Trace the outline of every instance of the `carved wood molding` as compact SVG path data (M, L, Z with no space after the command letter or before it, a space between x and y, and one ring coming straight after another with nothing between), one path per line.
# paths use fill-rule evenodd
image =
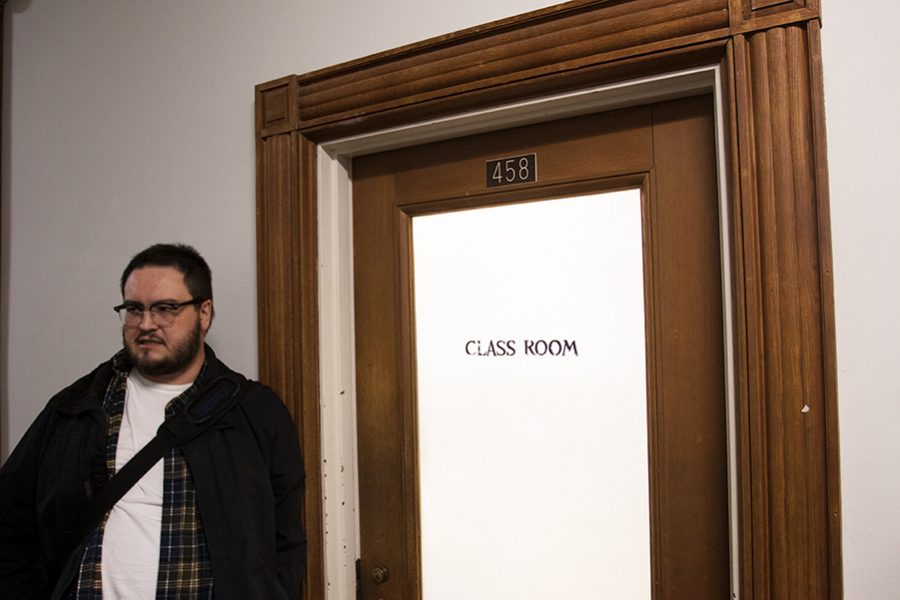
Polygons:
M839 599L842 595L834 328L818 0L577 0L303 75L291 75L257 86L259 299L260 375L280 392L300 424L310 483L305 516L310 536L310 599L324 597L321 522L318 374L315 157L317 142L561 91L714 63L723 65L732 217L738 431L740 586L743 598Z
M258 137L266 137L295 130L299 124L298 101L300 96L297 81L297 76L291 75L256 87L255 118Z
M574 70L593 64L607 62L649 50L657 51L677 46L683 38L699 39L724 34L729 26L728 13L721 0L696 0L664 3L640 1L610 4L601 11L588 11L583 7L574 7L567 11L552 11L525 21L516 21L486 32L472 31L464 43L413 46L403 53L372 59L363 70L341 67L301 76L299 82L302 89L300 108L301 127L313 127L321 123L394 108L400 105L427 101L439 96L462 94L476 89L549 75L561 69Z
M772 28L735 38L734 64L738 151L740 158L739 190L742 245L746 352L743 425L744 447L751 460L745 477L750 537L744 540L744 557L752 560L754 593L747 597L840 598L840 546L838 477L835 442L836 407L831 256L823 134L824 125L817 23ZM797 595L798 581L807 582L807 595Z
M305 599L325 598L323 572L324 556L323 509L320 488L322 469L319 402L318 305L316 169L316 147L296 132L287 132L257 141L257 240L259 359L259 377L279 394L294 418L302 442L307 479L307 491L302 509L307 530L309 574L305 583Z
M732 34L745 33L819 18L819 0L729 0Z
M393 125L389 114L413 106L426 111L441 110L441 99L472 96L475 103L492 90L511 89L524 82L555 80L559 90L573 84L564 76L600 65L608 67L622 61L717 40L727 40L736 34L818 18L818 0L637 0L613 2L606 0L579 0L425 41L302 75L294 75L257 86L257 132L264 136L296 128L319 142L343 134L349 121L354 119L353 132L361 132L370 122L373 129ZM396 122L405 121L401 114Z

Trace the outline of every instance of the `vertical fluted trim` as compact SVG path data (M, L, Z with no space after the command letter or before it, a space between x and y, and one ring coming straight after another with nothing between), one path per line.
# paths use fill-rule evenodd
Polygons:
M319 491L322 472L319 396L317 242L316 185L316 146L295 131L270 136L257 142L257 223L259 360L260 380L277 391L294 418L303 444L308 489L302 509L309 542L307 578L304 599L311 600L324 598L324 537L321 495Z
M827 202L818 143L822 127L814 107L823 100L815 88L810 67L815 50L806 25L790 25L735 38L735 64L740 164L740 213L742 218L747 349L747 385L744 400L748 418L744 447L749 456L751 538L753 598L819 599L839 596L839 575L832 572L831 516L838 503L825 491L833 488L829 466L834 399L826 387L830 365L824 321L832 320L830 272L823 270L822 254L830 249L827 215L820 206Z

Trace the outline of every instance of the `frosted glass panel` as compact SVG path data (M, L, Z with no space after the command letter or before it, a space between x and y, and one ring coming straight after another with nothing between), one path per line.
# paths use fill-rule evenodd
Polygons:
M578 599L626 600L650 598L650 547L641 211L639 190L627 191L414 217L413 228L423 589L425 600Z

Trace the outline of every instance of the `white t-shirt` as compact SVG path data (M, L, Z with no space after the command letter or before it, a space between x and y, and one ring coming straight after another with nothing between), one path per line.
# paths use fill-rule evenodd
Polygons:
M118 501L111 511L104 530L101 564L103 598L107 600L150 600L155 599L159 564L164 468L162 458ZM165 416L165 408L171 399L189 388L191 384L177 385L159 384L143 378L133 369L128 377L125 403L116 451L116 467L117 471L154 437Z

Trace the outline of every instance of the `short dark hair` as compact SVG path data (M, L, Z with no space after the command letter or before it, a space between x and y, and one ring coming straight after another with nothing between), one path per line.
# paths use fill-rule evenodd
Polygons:
M129 275L136 269L151 266L175 268L182 273L186 287L193 298L208 299L213 299L211 271L207 263L194 247L184 244L156 244L149 247L135 255L128 264L122 274L120 281L120 290L124 298L124 288Z

